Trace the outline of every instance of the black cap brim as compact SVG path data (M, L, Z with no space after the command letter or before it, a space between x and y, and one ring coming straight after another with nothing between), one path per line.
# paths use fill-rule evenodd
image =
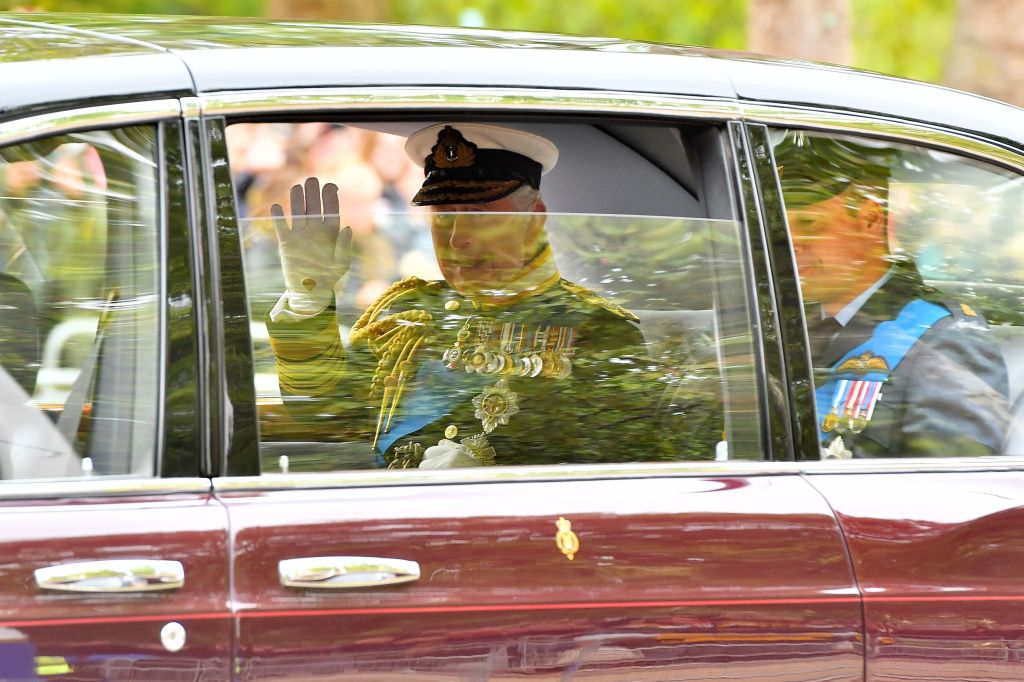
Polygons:
M430 173L411 202L414 206L426 206L450 204L483 204L492 202L508 196L527 184L524 180L515 178L503 179L469 179L446 177L431 178L436 173Z

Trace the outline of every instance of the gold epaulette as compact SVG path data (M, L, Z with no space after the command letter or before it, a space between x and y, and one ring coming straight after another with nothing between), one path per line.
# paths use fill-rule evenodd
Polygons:
M633 313L621 306L601 296L592 290L577 284L561 279L559 283L562 287L587 304L594 305L606 309L614 315L633 322L639 322L639 318Z
M352 342L360 341L368 336L373 337L371 325L379 318L380 314L386 310L398 299L408 293L424 287L440 288L440 282L429 282L413 275L393 283L374 303L367 308L353 326L350 338Z
M399 404L406 384L417 372L417 352L431 337L433 329L431 314L425 310L414 308L391 313L390 307L403 296L425 289L439 290L443 285L439 282L430 282L411 275L393 284L360 316L351 329L350 342L354 344L365 341L378 360L370 385L370 396L382 398L372 445L375 449L381 433L387 433Z

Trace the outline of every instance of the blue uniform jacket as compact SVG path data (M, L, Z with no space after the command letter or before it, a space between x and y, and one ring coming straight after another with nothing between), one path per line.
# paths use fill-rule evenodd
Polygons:
M946 300L933 288L925 285L915 267L902 263L894 274L812 360L818 388L836 379L852 353L859 356L876 341L881 325L900 319L922 328L905 331L916 339L882 375L864 375L867 380L884 378L870 418L857 433L847 429L841 435L854 457L987 455L1001 452L1009 419L1007 368L985 320L974 310ZM823 433L823 446L836 437L838 429ZM917 310L919 315L900 314ZM819 425L827 417L819 414ZM922 303L907 308L915 300Z

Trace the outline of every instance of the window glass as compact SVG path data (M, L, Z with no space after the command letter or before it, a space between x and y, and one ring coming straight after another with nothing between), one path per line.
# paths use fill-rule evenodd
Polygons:
M1024 453L1021 436L1014 436L1024 371L1024 297L1024 245L1020 207L1024 197L1022 178L1013 171L943 152L883 141L790 130L776 130L774 150L802 288L816 387L816 400L823 457L952 456Z
M0 479L58 478L107 474L153 475L157 399L159 290L158 285L158 178L156 132L151 126L66 135L0 149L0 329L0 380L3 409L0 413Z
M756 388L739 224L708 202L683 133L663 127L620 130L632 145L591 125L514 126L458 123L447 126L392 122L376 124L236 124L228 127L229 158L236 187L253 343L263 471L426 468L760 458ZM721 205L731 206L729 187L713 188ZM659 164L643 156L645 146L658 149Z

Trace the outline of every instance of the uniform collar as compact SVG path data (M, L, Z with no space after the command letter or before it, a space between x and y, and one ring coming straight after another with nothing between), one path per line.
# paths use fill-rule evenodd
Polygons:
M853 317L878 290L894 275L896 269L895 265L853 300L836 313L835 318L838 323L845 327Z
M550 245L546 243L536 257L528 263L514 280L492 295L474 294L470 295L460 291L458 293L464 296L479 310L505 307L546 291L559 281L560 275Z
M925 285L915 266L909 261L897 261L889 271L874 285L865 291L867 295L844 325L842 333L837 334L828 345L821 359L816 362L829 366L850 350L870 338L879 323L894 319L908 302L916 298L934 298L935 290Z

